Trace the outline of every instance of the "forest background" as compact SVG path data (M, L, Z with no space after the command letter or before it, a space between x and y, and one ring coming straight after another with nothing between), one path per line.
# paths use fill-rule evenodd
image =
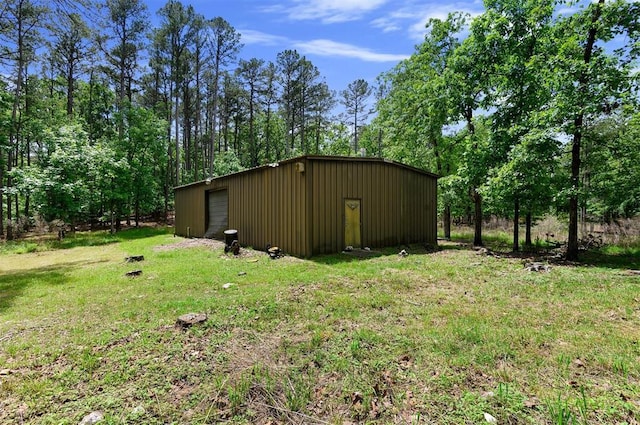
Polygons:
M639 2L625 0L588 2L485 0L485 12L473 18L461 12L427 22L427 34L412 56L371 82L359 78L337 91L329 86L315 65L297 50L283 50L271 61L242 57L242 35L222 17L202 16L193 6L170 0L158 12L155 26L144 3L136 0L77 1L2 0L0 10L0 237L10 240L44 222L85 223L118 229L122 220L138 222L147 216L166 219L172 207L173 187L304 154L377 156L399 161L440 174L439 205L445 237L450 235L452 217L469 217L475 226L474 244L481 245L483 216L509 217L514 223L514 250L519 250L519 222L525 220L525 244L531 244L531 223L547 213L568 219L568 259L578 256L579 222L609 222L636 216L640 207L640 115L638 107Z

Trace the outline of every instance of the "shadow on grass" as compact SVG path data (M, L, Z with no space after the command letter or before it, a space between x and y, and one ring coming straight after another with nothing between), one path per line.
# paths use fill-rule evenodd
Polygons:
M640 253L636 250L632 250L627 252L614 253L610 253L599 251L588 251L580 254L578 263L582 265L624 270L640 270Z
M500 238L484 238L485 247L493 253L505 258L517 258L525 260L548 262L567 265L593 267L599 267L623 270L636 269L640 269L640 249L636 248L621 248L612 246L580 252L576 262L568 262L561 258L556 258L556 255L561 252L548 245L535 245L528 248L522 247L520 251L514 253L511 248L513 246ZM440 245L444 249L463 249L474 250L470 240L464 239L458 239L454 241Z
M55 287L69 283L68 274L72 269L80 266L107 261L108 260L97 260L95 261L72 261L49 266L26 270L16 270L0 273L0 313L4 312L12 306L15 300L21 296L27 288L36 286L47 287Z
M142 227L126 229L112 235L108 230L89 231L70 233L63 240L51 239L51 236L42 238L39 240L29 240L9 242L4 246L2 251L9 253L17 253L41 251L68 249L79 247L94 246L102 246L120 242L141 239L166 234L170 234L170 228L164 227Z
M384 257L397 256L400 252L404 250L410 255L425 255L434 253L443 249L465 249L462 247L453 246L444 248L440 246L436 248L428 248L423 245L415 244L410 245L405 245L372 249L371 251L356 249L352 251L333 254L324 254L312 257L309 260L322 265L332 265L355 262L364 261L375 258Z
M640 270L640 249L624 249L620 248L595 250L581 252L577 262L567 262L562 259L554 258L556 252L546 246L536 246L516 252L511 251L511 245L499 237L493 238L488 237L484 239L485 244L484 248L488 249L491 253L503 258L514 258L532 261L537 261L576 266L599 267L622 270ZM381 248L370 251L356 250L346 253L330 254L314 256L309 260L316 263L326 265L333 265L363 261L373 258L394 256L404 249L411 255L428 255L438 251L473 251L477 249L472 243L472 239L460 238L449 240L439 239L437 249L429 249L421 245L402 246Z

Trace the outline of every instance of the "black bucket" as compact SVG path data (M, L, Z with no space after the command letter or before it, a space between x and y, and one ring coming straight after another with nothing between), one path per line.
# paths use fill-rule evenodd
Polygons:
M238 231L234 229L224 230L224 234L225 244L228 248L232 245L233 241L237 241L238 239Z

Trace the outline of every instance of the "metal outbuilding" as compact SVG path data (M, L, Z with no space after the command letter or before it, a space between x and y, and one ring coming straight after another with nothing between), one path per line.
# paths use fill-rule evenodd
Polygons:
M418 243L436 244L437 230L437 175L392 161L374 158L312 156L304 156L228 175L175 188L175 234L187 237L212 237L222 240L224 229L237 229L240 245L263 249L269 244L280 247L285 253L301 257L308 257L318 254L339 252L349 245L355 248L389 246L401 244Z

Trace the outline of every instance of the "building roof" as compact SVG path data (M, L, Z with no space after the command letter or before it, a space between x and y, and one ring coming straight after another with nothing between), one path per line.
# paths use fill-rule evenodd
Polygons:
M342 161L361 162L380 163L389 164L438 179L440 177L436 174L398 162L387 159L372 157L359 157L337 156L309 155L304 155L248 169L242 171L213 178L208 180L209 182L231 176L239 175L265 169L278 167L278 166L290 163L294 163L304 159L311 161ZM203 180L194 182L174 187L174 190L190 187L203 184L207 184L207 180Z

